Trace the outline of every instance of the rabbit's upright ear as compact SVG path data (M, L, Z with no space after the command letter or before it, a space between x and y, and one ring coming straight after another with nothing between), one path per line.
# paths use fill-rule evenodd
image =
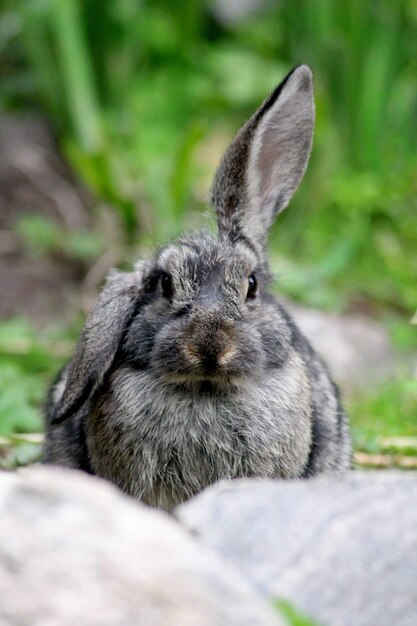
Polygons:
M303 65L296 68L288 75L238 133L225 154L216 174L212 190L212 201L216 210L219 232L234 241L243 237L263 246L269 228L277 214L285 208L303 176L311 149L314 124L314 109L312 75L308 66Z
M111 366L123 335L138 308L143 297L145 280L148 273L148 263L136 264L135 272L125 273L113 270L108 277L103 290L97 302L88 315L73 356L68 367L64 390L54 409L51 419L51 424L58 424L64 421L77 411L98 387Z

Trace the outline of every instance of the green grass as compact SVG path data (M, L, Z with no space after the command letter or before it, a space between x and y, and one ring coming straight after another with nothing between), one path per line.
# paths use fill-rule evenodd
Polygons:
M277 599L272 603L275 609L278 613L284 617L289 626L320 626L317 622L312 620L297 609L291 603L286 600L281 599Z
M417 379L402 379L389 381L368 392L351 399L349 410L356 449L372 452L378 452L380 448L379 440L388 437L417 437ZM417 454L417 449L407 451L407 453Z
M35 330L28 320L16 318L0 324L0 468L9 469L38 461L40 457L41 446L37 441L33 442L19 438L19 434L41 433L43 429L43 412L46 401L47 389L71 354L77 330L73 329L55 327L42 332Z
M9 436L15 433L29 433L42 431L42 420L41 415L46 396L47 387L71 353L73 342L69 340L67 331L52 329L42 333L34 330L27 320L17 318L7 322L3 322L0 326L0 436Z

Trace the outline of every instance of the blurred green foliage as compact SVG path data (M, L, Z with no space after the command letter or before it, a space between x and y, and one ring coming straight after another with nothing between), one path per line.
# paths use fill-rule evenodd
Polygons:
M59 225L56 221L37 214L23 214L16 222L16 231L24 246L32 257L38 257L55 254L74 261L82 261L90 264L106 248L101 234L88 230L70 230Z
M286 0L261 3L257 10L234 19L219 19L219 2L154 0L3 0L0 18L0 110L36 109L46 113L58 132L65 155L86 186L101 200L115 208L121 222L127 247L139 240L147 244L176 234L186 226L199 226L210 180L222 151L238 128L289 69L299 63L309 63L314 70L317 113L315 145L307 174L291 205L273 229L270 248L280 290L310 305L341 310L361 310L386 319L396 342L403 350L417 345L417 332L407 324L416 308L417 260L417 84L417 0L352 0L346 4L332 0ZM26 354L16 354L0 342L0 424L3 433L39 428L38 411L45 382L63 359L51 355L37 334L17 321L15 327L5 327L9 339L26 342ZM35 254L60 253L90 261L106 247L100 232L69 235L33 216L20 220L18 233ZM416 431L416 404L405 399L401 381L358 400L352 411L359 425L359 415L368 415L367 433L372 433L377 419L396 432ZM394 424L400 401L403 423Z
M391 307L403 313L413 313L417 272L417 196L415 119L417 111L417 5L415 0L337 2L333 0L290 0L266 4L256 11L231 21L217 19L213 2L191 2L113 0L7 0L0 27L0 45L8 55L9 73L2 92L3 108L36 103L53 118L70 161L86 184L120 212L128 243L139 237L160 239L177 233L186 224L199 224L201 208L219 152L236 129L291 67L303 61L312 65L316 80L317 126L315 146L308 174L290 209L274 228L272 243L278 265L281 258L288 259L305 278L301 281L283 280L283 290L314 305L343 309L370 303L380 308Z
M417 433L417 379L400 378L385 383L358 396L352 400L349 412L355 435L356 447L371 452L376 452L378 447L377 441L382 435L386 437L395 436L414 437ZM417 454L417 450L415 448L413 454Z
M35 432L41 430L40 411L45 401L45 379L54 377L58 369L71 354L72 342L67 341L62 329L50 329L41 333L33 328L26 320L17 318L0 324L0 436L15 433Z

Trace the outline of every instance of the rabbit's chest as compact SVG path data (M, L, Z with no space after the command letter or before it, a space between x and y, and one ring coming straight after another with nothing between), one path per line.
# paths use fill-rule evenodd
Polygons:
M162 384L147 373L126 369L114 373L108 392L98 404L89 421L88 432L88 445L93 467L96 473L119 485L123 490L151 504L169 509L176 504L192 496L206 486L221 479L249 476L268 477L295 477L301 474L307 462L310 446L309 398L303 398L303 394L292 394L288 387L279 394L276 379L226 394L195 393Z

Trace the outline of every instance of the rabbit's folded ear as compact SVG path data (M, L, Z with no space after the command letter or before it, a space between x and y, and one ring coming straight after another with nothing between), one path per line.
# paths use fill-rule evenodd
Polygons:
M267 232L277 214L285 208L303 176L311 149L315 115L314 110L312 74L308 66L303 65L296 68L288 75L238 133L225 154L216 174L212 190L212 201L216 210L219 232L234 241L242 237L263 245L266 239Z
M51 424L58 424L64 421L77 411L98 387L111 366L123 335L139 306L144 292L145 277L148 273L148 264L144 262L135 266L135 272L125 273L114 270L110 273L100 297L88 316L82 331L73 356L68 367L64 390L54 409L51 419Z

